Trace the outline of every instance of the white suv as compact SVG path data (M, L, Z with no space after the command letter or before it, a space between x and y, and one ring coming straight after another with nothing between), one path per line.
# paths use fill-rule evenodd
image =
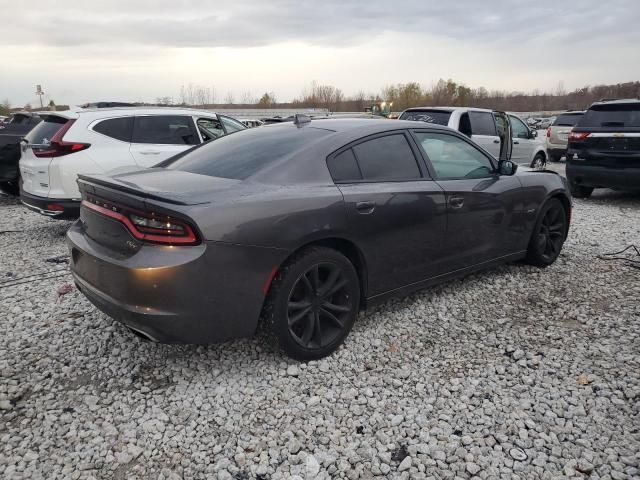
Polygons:
M508 114L489 109L461 107L417 107L406 109L398 118L402 120L412 120L438 124L451 127L466 135L496 158L500 156L502 137L501 131L504 127L502 118ZM538 138L537 130L531 130L519 117L508 113L509 122L511 126L513 144L511 154L511 161L537 169L545 168L547 158L546 147L542 140Z
M21 191L21 201L29 208L45 215L57 218L76 218L79 212L80 196L76 181L78 174L106 173L127 168L151 167L168 158L204 142L246 128L242 123L210 111L174 108L105 108L42 113L43 121L26 136L21 145L20 171L22 180Z

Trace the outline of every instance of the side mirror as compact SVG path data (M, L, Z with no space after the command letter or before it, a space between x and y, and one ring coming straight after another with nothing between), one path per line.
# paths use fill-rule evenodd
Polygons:
M500 174L502 175L506 175L510 176L515 174L517 170L518 165L517 164L513 162L508 160L504 160L504 161L499 162L499 166L498 169Z
M533 138L537 138L538 134L537 130L533 130L531 131L532 137Z

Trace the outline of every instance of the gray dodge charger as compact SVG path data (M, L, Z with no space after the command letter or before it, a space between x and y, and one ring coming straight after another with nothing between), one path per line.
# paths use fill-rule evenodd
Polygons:
M210 343L253 334L261 321L289 357L305 360L327 356L345 340L361 308L394 295L407 293L501 263L522 260L543 268L555 262L567 236L572 203L564 178L552 172L520 171L509 160L498 161L463 135L449 128L413 122L365 119L297 120L293 122L247 130L201 145L151 169L112 176L94 175L78 178L82 197L81 216L68 232L72 271L78 287L94 305L139 335L158 342Z

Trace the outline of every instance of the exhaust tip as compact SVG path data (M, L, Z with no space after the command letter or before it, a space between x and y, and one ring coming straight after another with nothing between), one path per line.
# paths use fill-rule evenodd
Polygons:
M130 326L126 327L136 336L142 340L146 342L149 342L158 343L158 340L151 335L143 331L142 331Z

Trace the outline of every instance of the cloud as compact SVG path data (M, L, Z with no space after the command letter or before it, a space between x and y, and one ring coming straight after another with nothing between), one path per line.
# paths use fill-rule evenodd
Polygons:
M79 2L72 0L42 1L28 7L14 0L1 0L0 6L3 16L12 20L4 24L0 45L35 45L71 47L93 45L134 44L163 47L255 47L287 42L300 42L312 45L339 47L362 43L382 32L423 33L454 39L475 40L494 45L503 42L529 42L549 35L560 41L574 41L586 37L604 39L612 33L628 32L628 38L638 40L638 22L640 18L640 5L636 0L564 2L508 0L465 0L447 1L409 0L396 2L372 0L366 1L334 0L307 2L285 0L214 2L185 0L99 1Z

